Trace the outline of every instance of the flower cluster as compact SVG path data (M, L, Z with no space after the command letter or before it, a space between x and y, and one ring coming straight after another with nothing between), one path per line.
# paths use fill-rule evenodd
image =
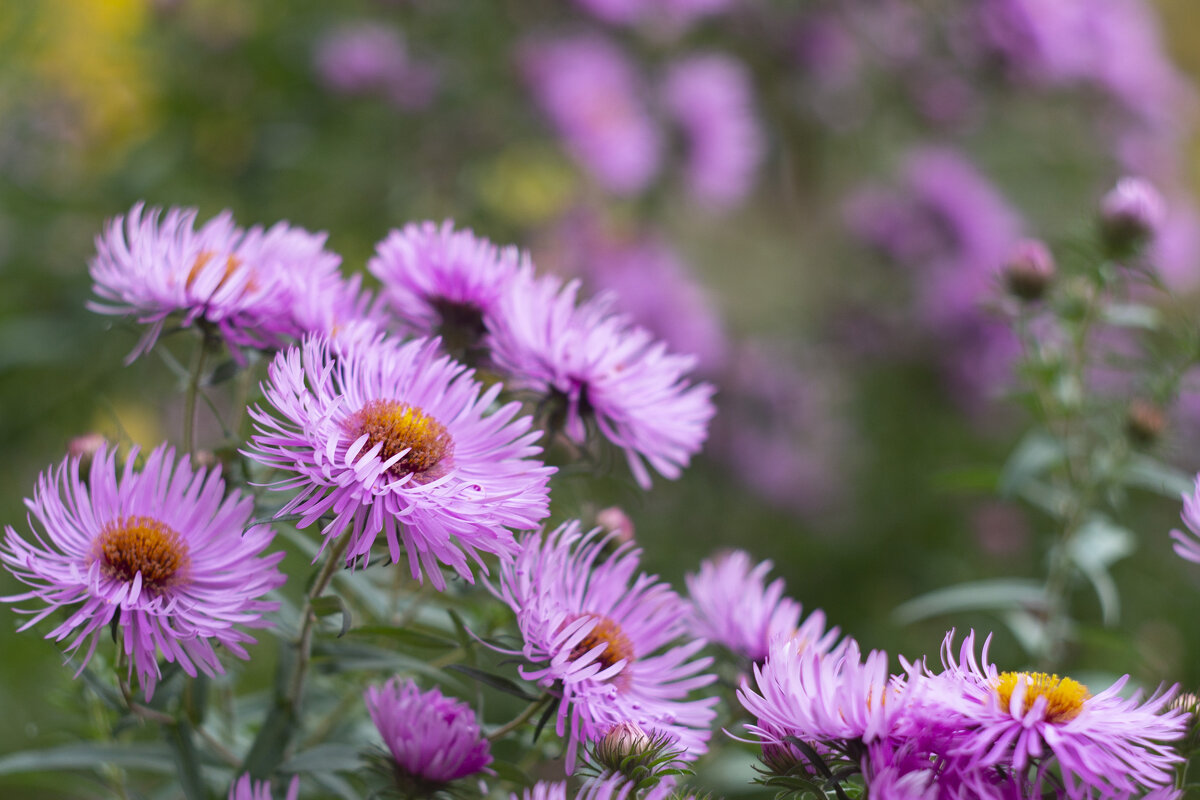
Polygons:
M846 762L860 770L872 797L971 798L1035 798L1049 792L1065 798L1130 798L1170 788L1179 758L1170 744L1184 735L1184 713L1167 707L1174 691L1160 691L1144 701L1140 692L1122 697L1128 675L1096 695L1071 678L1034 672L1002 672L987 660L987 643L978 657L972 632L955 655L952 631L943 643L943 671L932 674L921 664L907 664L904 674L888 675L886 654L875 650L864 659L852 638L825 652L800 646L786 636L775 641L765 664L754 668L755 689L744 683L738 694L743 706L757 718L747 729L761 740L774 768L787 767L815 774L821 768L813 761Z

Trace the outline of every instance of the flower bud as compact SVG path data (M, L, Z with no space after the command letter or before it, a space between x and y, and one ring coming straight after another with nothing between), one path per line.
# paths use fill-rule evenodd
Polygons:
M786 742L763 742L762 747L761 761L773 774L781 776L792 774L799 767L802 774L807 774L809 770L809 762L794 745Z
M1166 417L1161 407L1150 401L1139 397L1131 402L1126 415L1126 431L1131 439L1142 446L1147 446L1154 443L1162 433L1166 425Z
M1054 277L1056 270L1054 259L1046 245L1038 240L1025 240L1018 243L1004 269L1003 275L1008 291L1017 298L1026 301L1034 301L1042 297Z
M1165 202L1156 188L1146 180L1134 177L1125 177L1120 179L1115 187L1105 195L1101 202L1101 232L1104 243L1110 254L1119 257L1130 255L1149 240L1160 227L1166 214Z
M634 722L626 721L611 728L596 745L593 755L598 763L611 770L620 770L622 763L630 756L642 755L653 746L653 738Z
M606 531L612 534L617 544L630 543L634 541L635 527L628 515L619 507L614 506L601 509L596 515L596 524Z
M96 432L92 432L71 439L67 447L68 457L79 459L79 477L86 482L94 456L107 443L104 436Z

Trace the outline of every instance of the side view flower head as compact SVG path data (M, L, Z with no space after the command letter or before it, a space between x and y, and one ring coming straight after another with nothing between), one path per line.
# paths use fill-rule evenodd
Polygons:
M513 402L488 413L502 388L497 384L485 391L464 366L438 353L438 340L421 339L401 344L387 338L355 339L340 344L335 354L327 340L310 336L301 345L275 356L263 394L274 413L256 407L249 411L258 428L245 454L291 475L271 486L278 490L298 490L277 514L300 513L302 529L330 514L322 532L327 541L349 534L346 562L366 561L378 534L384 533L392 562L398 562L404 546L414 578L427 573L436 588L446 588L440 565L447 565L465 580L473 581L469 558L486 571L480 552L510 557L517 549L510 529L532 529L548 514L548 477L553 471L535 458L541 452L529 417L517 417L520 405Z
M160 208L147 209L140 202L126 215L113 218L96 241L97 253L89 265L98 301L89 302L90 309L105 314L128 315L150 326L129 359L151 350L171 315L179 314L181 326L203 323L213 326L237 358L239 347L270 348L281 346L285 338L299 334L291 313L292 292L288 287L300 275L337 277L340 257L324 249L325 234L314 234L282 222L266 230L256 226L247 230L237 227L228 210L195 229L197 210L170 208L163 217Z
M461 778L480 772L492 761L489 744L482 736L475 714L467 704L445 696L436 688L423 692L410 680L402 682L394 678L382 686L370 686L363 695L371 718L390 752L392 777L403 785L433 790Z
M177 460L172 449L163 444L149 454L142 469L136 470L137 448L129 455L118 479L117 451L103 448L95 454L86 484L78 474L78 459L65 459L56 469L42 473L27 505L36 524L32 544L8 526L0 559L17 578L31 587L30 591L1 599L7 602L39 601L45 608L17 610L32 616L22 631L61 609L69 615L46 636L60 642L73 635L66 652L73 654L86 644L78 669L82 672L112 622L120 627L120 647L128 661L128 673L136 672L149 699L161 674L157 658L176 663L189 675L223 673L214 645L219 645L241 658L249 658L244 645L255 640L240 628L266 626L261 616L279 605L259 598L285 581L277 566L284 554L260 555L273 540L274 530L262 524L247 528L253 509L252 499L235 491L227 496L219 470L193 469L186 456Z
M671 353L645 329L631 325L625 317L611 312L612 297L606 294L577 305L578 281L566 283L551 275L537 277L525 269L502 300L490 334L491 354L497 368L510 378L511 387L531 391L548 403L562 406L563 432L578 444L587 439L587 423L592 421L606 439L625 451L627 461L639 485L647 489L652 485L646 462L666 478L676 479L704 442L715 409L711 401L713 387L706 383L692 384L686 376L695 364L695 357Z
M230 788L228 800L273 800L270 781L254 781L250 773L244 773ZM299 776L297 775L290 781L285 800L296 800L299 796Z
M712 659L693 657L704 645L703 639L684 640L686 605L666 584L637 570L641 551L626 543L605 557L607 539L596 530L584 534L575 520L544 536L528 533L514 562L501 565L500 586L492 590L514 610L525 644L520 652L531 664L520 668L521 675L560 696L556 732L568 736L567 770L573 770L579 744L594 741L622 722L633 722L646 731L666 732L675 737L686 759L705 753L716 697L688 700L691 691L714 682L715 675L705 672Z

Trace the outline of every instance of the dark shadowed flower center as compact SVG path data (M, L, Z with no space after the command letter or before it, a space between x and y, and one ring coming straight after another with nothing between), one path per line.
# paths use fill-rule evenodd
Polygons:
M607 617L596 615L591 615L598 621L592 629L570 652L570 660L579 659L594 648L602 644L607 646L595 659L606 669L622 660L633 661L634 655L632 643L617 623Z
M419 408L396 400L372 400L349 418L348 426L351 434L356 438L365 434L368 438L365 450L381 445L379 459L386 461L402 453L398 461L389 468L389 472L397 478L412 474L427 480L444 475L453 453L453 439L443 424Z
M444 298L433 299L431 303L440 320L436 333L442 337L444 347L447 352L457 355L469 353L479 346L486 332L482 309L473 303L452 301Z
M1045 720L1054 723L1064 723L1077 717L1082 710L1083 704L1091 696L1084 685L1072 679L1044 673L1004 672L999 675L995 687L1002 708L1008 709L1014 692L1019 682L1025 684L1023 712L1028 712L1039 697L1046 697Z
M175 581L190 561L187 545L179 533L159 520L144 516L121 517L103 527L95 542L93 555L101 561L104 574L108 577L131 582L137 573L141 572L143 588L152 592L160 591Z

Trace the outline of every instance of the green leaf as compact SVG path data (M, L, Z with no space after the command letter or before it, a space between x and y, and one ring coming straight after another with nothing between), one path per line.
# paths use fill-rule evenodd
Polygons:
M353 772L361 769L363 765L360 748L346 744L324 743L297 753L280 766L280 771L288 773L311 772L317 771L330 772L344 771Z
M1194 477L1148 456L1138 454L1131 457L1122 476L1122 482L1130 486L1134 486L1157 493L1173 500L1178 500L1181 495L1191 495L1196 481Z
M281 700L274 705L264 722L244 762L244 768L255 780L266 780L283 760L284 751L297 724L295 712L290 703Z
M337 595L325 595L310 601L313 612L318 618L335 614L341 614L341 628L338 634L338 638L342 638L350 629L352 618L350 613L341 597Z
M538 700L538 695L529 693L526 689L511 679L461 664L449 665L448 669L468 675L477 681L505 693L530 701Z
M893 612L893 616L898 624L908 624L934 616L965 611L1028 609L1044 607L1045 602L1043 585L1039 582L1025 579L1010 578L965 583L937 590L917 597L898 606Z
M1102 515L1098 515L1088 519L1074 534L1068 542L1068 552L1072 561L1089 580L1096 592L1101 606L1102 618L1106 625L1114 624L1119 616L1120 606L1119 592L1109 572L1109 567L1136 551L1136 538L1133 533Z
M206 791L200 772L199 758L194 746L191 724L180 720L177 724L166 726L165 732L167 740L173 752L179 783L187 800L206 800Z
M455 648L459 646L456 641L445 636L412 626L402 628L385 625L364 625L351 630L350 634L364 636L381 636L395 641L399 644L412 648L441 650Z
M107 765L167 774L175 773L176 768L171 749L163 743L146 743L130 746L124 746L105 743L89 744L74 744L41 750L17 752L0 757L0 775L39 771L51 771L65 769L93 769Z
M1047 433L1039 431L1032 431L1023 438L1010 456L1001 473L999 487L1000 493L1009 496L1015 495L1024 487L1045 473L1052 467L1063 462L1066 453L1060 441Z
M1105 323L1120 327L1156 330L1161 326L1162 316L1158 310L1150 306L1134 303L1113 303L1108 305L1103 309L1102 318Z

